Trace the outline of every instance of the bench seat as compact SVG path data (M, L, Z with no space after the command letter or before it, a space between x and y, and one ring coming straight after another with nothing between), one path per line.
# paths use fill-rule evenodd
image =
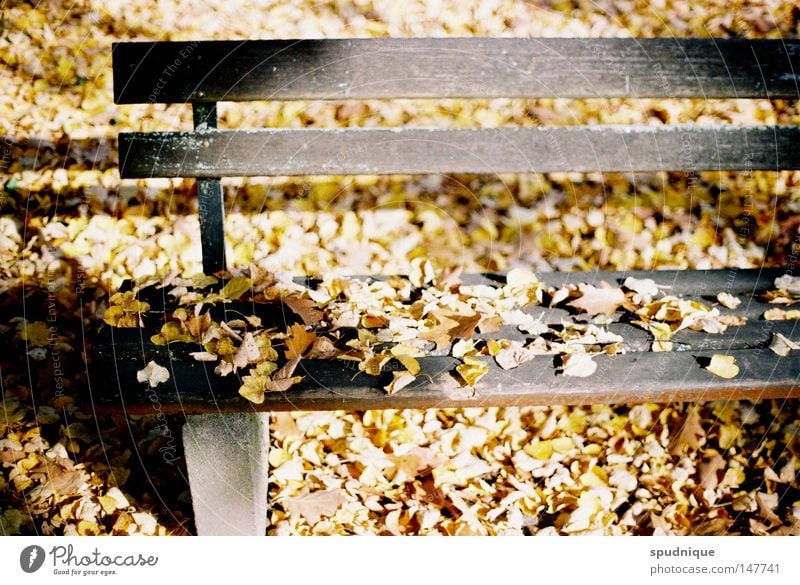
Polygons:
M628 277L653 280L670 294L712 305L718 292L728 292L743 301L735 310L721 309L724 313L744 317L744 325L729 327L723 334L681 330L672 337L673 352L653 352L653 334L615 314L606 329L622 337L625 354L596 356L597 372L585 378L561 375L555 355L540 355L516 368L504 370L491 357L483 357L490 371L471 389L454 373L461 360L451 356L451 347L427 348L420 360L421 371L413 383L390 396L384 389L392 379L391 361L379 377L360 372L356 362L333 359L303 359L295 372L304 379L285 392L267 392L263 404L254 405L237 394L241 381L238 375L217 376L214 372L215 363L196 361L189 354L200 349L197 344L173 342L167 346L154 345L149 338L160 330L165 314L176 308L173 304L164 305L163 289L144 289L138 297L151 305L143 329L107 328L94 347L97 358L92 399L99 409L123 410L131 415L152 412L153 391L146 384L136 383L136 373L152 360L170 370L170 380L156 387L161 409L166 413L212 413L255 409L264 411L507 406L684 401L748 398L753 399L800 395L800 359L780 356L768 349L773 336L779 333L800 344L799 320L771 321L762 319L765 312L778 306L760 297L783 272L779 269L739 270L594 272L549 273L539 277L552 287L581 283L621 283ZM215 319L245 314L257 314L265 325L290 325L293 312L280 304L232 303L215 307ZM591 323L586 313L571 314L565 309L530 305L522 309L556 328L564 322ZM714 376L704 367L714 354L733 355L741 371L733 380ZM534 337L506 324L498 332L474 334L474 338L527 341ZM504 284L505 276L497 274L475 274L462 277L464 284Z

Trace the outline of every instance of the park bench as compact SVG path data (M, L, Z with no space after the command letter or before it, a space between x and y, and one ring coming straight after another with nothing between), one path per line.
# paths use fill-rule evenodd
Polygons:
M800 128L789 126L591 126L478 129L392 128L346 129L217 129L216 103L225 101L402 98L750 98L797 99L800 93L800 40L636 39L392 39L118 43L113 49L115 103L192 103L194 132L123 133L118 137L122 178L196 177L204 273L219 273L226 268L223 200L220 178L249 176L462 173L723 171L800 170ZM599 360L596 374L585 378L567 377L535 360L507 372L493 364L471 393L452 389L453 357L440 351L420 358L421 374L414 383L391 395L383 390L390 376L359 376L336 360L303 360L300 367L306 378L288 391L268 393L262 405L254 405L237 394L238 376L217 377L209 364L191 359L183 343L155 346L149 341L169 303L161 293L148 298L154 318L145 321L145 330L105 327L93 347L92 399L100 410L139 414L158 412L187 415L183 437L198 532L202 534L265 534L268 411L288 410L416 408L688 401L799 396L800 359L775 355L767 346L775 332L800 342L794 321L764 321L761 315L773 306L760 297L780 275L797 271L794 263L779 269L557 273L541 275L546 284L558 287L569 283L622 284L627 277L650 278L673 293L708 303L721 291L744 300L736 311L748 321L722 335L684 330L674 341L682 351L654 352L652 335L627 323L612 323L608 329L624 333L626 353ZM718 351L735 356L741 372L732 380L710 375L701 365ZM135 376L151 359L169 368L170 380L153 391ZM503 274L463 275L463 282L503 285ZM543 309L545 322L560 323L565 311Z

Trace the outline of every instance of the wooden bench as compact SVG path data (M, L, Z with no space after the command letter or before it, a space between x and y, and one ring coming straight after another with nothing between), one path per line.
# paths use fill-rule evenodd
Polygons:
M412 39L118 43L113 50L115 101L120 104L192 103L194 132L120 133L120 169L122 178L197 177L204 273L218 273L226 268L223 201L220 177L425 173L628 172L730 170L800 170L800 128L789 126L592 126L477 129L386 128L217 130L216 104L222 101L397 98L799 98L800 40L633 39ZM303 360L304 380L287 392L270 392L259 406L238 396L239 376L216 377L211 364L191 359L192 344L153 345L149 340L171 309L161 290L138 293L151 305L144 330L105 327L93 350L92 397L98 408L136 414L159 412L185 414L184 443L199 533L265 533L267 421L263 412L285 410L455 407L730 399L800 396L800 359L776 355L767 348L775 332L800 342L793 321L764 321L761 315L773 306L761 297L779 275L797 272L793 263L781 269L633 272L551 273L540 277L553 288L575 283L620 285L629 277L652 279L672 294L712 304L717 293L727 292L744 300L735 312L748 320L723 335L684 330L674 338L676 352L653 352L653 335L626 322L611 323L608 330L622 334L627 353L597 359L597 373L586 378L563 376L557 367L535 360L509 371L490 363L490 371L468 393L454 386L452 373L459 362L446 348L419 358L421 372L414 382L391 396L384 389L392 375L360 376L337 360ZM702 365L719 352L734 356L741 372L731 380L709 374ZM170 381L153 391L135 376L151 360L169 368ZM557 324L570 316L564 308L531 307L546 323ZM503 286L504 274L462 276L464 283ZM503 329L496 337L526 339L523 333ZM266 320L275 308L263 307Z

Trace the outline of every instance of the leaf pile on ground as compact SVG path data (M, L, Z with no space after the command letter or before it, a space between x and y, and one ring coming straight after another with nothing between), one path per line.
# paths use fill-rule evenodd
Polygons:
M0 19L0 296L0 534L182 534L194 530L180 437L181 416L95 416L85 370L92 337L105 322L137 327L142 308L134 297L116 296L123 281L171 276L179 297L193 294L202 265L192 180L119 180L116 133L191 128L191 110L185 105L116 106L112 100L111 42L121 40L408 36L644 36L797 37L800 12L790 0L708 0L699 4L668 0L657 13L646 0L537 2L486 1L317 3L230 1L199 9L189 0L156 3L89 0L45 3L5 2ZM554 300L544 272L556 270L753 267L784 264L799 249L800 174L791 172L415 177L319 177L225 180L230 269L263 288L267 274L286 284L295 274L325 275L314 303L296 302L299 323L264 335L255 323L208 323L186 299L185 313L173 312L162 340L203 331L195 356L231 372L242 364L262 369L243 391L251 397L298 382L285 364L326 352L354 352L366 371L390 358L405 367L387 391L403 392L418 359L405 329L424 330L441 350L462 355L458 379L479 385L484 360L512 367L539 351L561 351L565 373L591 376L595 358L575 346L620 349L618 340L601 341L607 319L633 308L647 330L668 349L672 333L682 327L732 327L719 319L738 299L723 298L701 308L660 291L647 302L647 284L569 290L556 305L585 321L545 333L518 312L513 289L488 300L472 289L467 302L480 319L452 320L427 276L451 272L518 271L537 303ZM279 414L272 417L269 532L279 534L573 534L590 532L640 534L785 534L798 532L798 402L769 401L654 405ZM544 100L502 99L221 104L222 127L350 127L416 125L479 127L591 124L799 123L797 103L779 100ZM765 319L797 319L795 282L783 282L771 294L776 306ZM316 318L357 324L354 348L312 322ZM407 285L427 290L434 307L420 326L414 303L402 300ZM465 333L499 325L529 336L524 341L496 336L475 343ZM158 388L165 378L164 364L151 363L132 382ZM347 274L405 274L414 280L372 284L344 279ZM774 336L771 350L792 360L792 341ZM735 365L718 358L707 375L730 375ZM337 281L346 283L346 299L332 300ZM591 335L598 344L574 342Z

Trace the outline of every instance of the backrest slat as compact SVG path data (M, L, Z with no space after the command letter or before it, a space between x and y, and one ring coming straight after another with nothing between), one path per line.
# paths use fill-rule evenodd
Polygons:
M441 38L435 39L355 39L117 43L113 47L115 103L164 103L308 99L562 97L581 98L606 97L789 98L800 98L800 40L694 39Z
M579 172L641 171L765 170L800 169L800 127L788 126L604 126L482 129L462 130L421 128L219 130L191 133L120 133L120 163L122 177L207 177L230 176L450 173Z

